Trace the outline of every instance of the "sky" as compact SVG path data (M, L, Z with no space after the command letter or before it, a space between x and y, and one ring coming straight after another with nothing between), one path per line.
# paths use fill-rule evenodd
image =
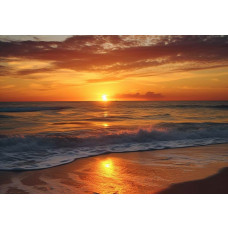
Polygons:
M61 36L0 36L0 101L96 101L101 100L103 95L107 95L107 100L228 100L228 36L137 36L133 35L125 36Z

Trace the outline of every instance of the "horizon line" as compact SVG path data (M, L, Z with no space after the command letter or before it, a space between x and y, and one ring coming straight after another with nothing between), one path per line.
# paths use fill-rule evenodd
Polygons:
M4 103L11 102L100 102L104 103L115 102L167 102L184 101L182 102L191 101L228 101L228 100L110 100L103 102L105 101L99 100L74 100L76 101L68 100L44 100L46 101L39 100L41 101L37 100L39 101L0 101L0 102Z

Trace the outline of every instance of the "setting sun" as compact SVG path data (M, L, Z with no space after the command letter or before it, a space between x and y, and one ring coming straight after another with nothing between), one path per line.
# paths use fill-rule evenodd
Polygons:
M107 96L108 95L104 94L102 96L102 101L108 101Z

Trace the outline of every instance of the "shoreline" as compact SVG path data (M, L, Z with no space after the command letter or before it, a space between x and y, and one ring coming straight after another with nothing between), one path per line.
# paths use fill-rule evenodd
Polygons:
M70 163L60 165L50 168L28 171L29 170L0 171L0 193L80 193L127 193L132 194L139 193L163 193L175 184L186 183L192 181L201 181L216 174L223 168L228 167L228 144L214 144L212 145L180 148L174 149L167 149L139 152L109 153L83 158L77 159ZM220 177L217 176L211 181L216 184L216 180ZM228 171L224 176L228 179ZM200 190L204 189L201 185Z
M115 154L119 154L136 153L150 152L157 151L169 150L182 149L190 148L201 147L217 145L228 145L227 141L226 143L220 143L204 145L190 146L183 147L169 148L158 149L142 150L135 151L117 152L105 152L101 154L89 155L91 156L76 158L73 160L69 162L56 165L48 167L33 169L13 169L5 170L7 169L0 169L0 172L23 172L36 171L48 169L55 168L60 166L64 166L72 163L78 160L83 159L95 157L104 155Z

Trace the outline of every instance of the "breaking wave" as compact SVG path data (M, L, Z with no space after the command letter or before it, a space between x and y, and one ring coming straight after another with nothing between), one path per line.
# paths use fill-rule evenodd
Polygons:
M15 136L0 135L0 170L29 170L47 168L71 162L78 158L87 157L110 152L127 152L153 150L158 149L175 148L193 146L205 145L228 142L228 124L224 123L160 123L148 129L140 129L136 131L126 131L110 134L105 134L97 136L84 137L77 137L72 134L47 134L13 135Z

